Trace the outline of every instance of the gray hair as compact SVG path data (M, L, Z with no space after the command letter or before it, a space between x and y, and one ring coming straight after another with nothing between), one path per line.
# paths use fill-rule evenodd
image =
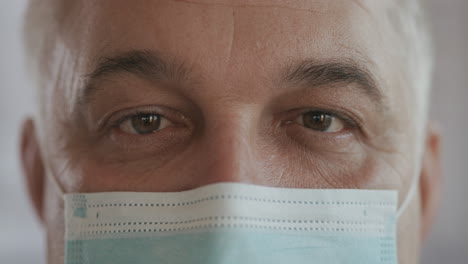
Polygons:
M415 90L413 97L415 104L416 118L420 121L419 126L421 131L416 136L424 138L422 134L425 128L428 118L432 80L434 58L431 33L426 14L424 12L422 1L418 0L396 0L398 9L394 14L395 21L395 25L405 43L405 55L407 62L407 70L410 84Z

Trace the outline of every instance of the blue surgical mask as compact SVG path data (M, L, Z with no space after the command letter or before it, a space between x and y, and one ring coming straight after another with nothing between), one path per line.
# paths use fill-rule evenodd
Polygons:
M373 263L397 263L396 229L398 196L397 191L383 190L325 189L302 189L276 188L236 183L218 183L183 192L148 193L122 192L65 194L65 264L97 263L101 264L160 263L248 264L253 263Z

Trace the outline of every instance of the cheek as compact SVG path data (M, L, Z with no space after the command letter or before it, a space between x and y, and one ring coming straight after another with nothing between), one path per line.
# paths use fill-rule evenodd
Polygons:
M275 161L271 162L269 167L275 170L271 173L280 179L280 186L296 188L354 188L365 185L373 175L371 171L364 171L361 166L356 165L363 163L359 155L354 156L330 155L310 154L296 153L292 154L291 152L283 151L283 153L278 155Z
M364 188L375 185L374 182L379 174L379 162L368 154L365 147L359 142L355 140L347 143L341 142L342 148L332 143L333 146L326 146L331 142L324 142L324 140L319 140L311 145L300 144L285 137L281 142L264 142L256 149L259 149L257 164L261 164L262 170L259 170L280 187L301 188Z
M142 191L155 192L184 190L215 182L246 182L255 184L280 187L303 188L397 189L395 183L401 179L392 154L383 154L368 147L353 135L337 140L327 140L328 136L313 134L306 134L295 128L290 131L283 130L276 133L265 133L245 142L229 144L221 138L183 136L171 143L168 139L160 141L171 147L166 149L149 147L145 144L133 144L132 148L118 148L113 151L105 144L79 144L68 149L73 152L73 168L69 172L69 190L81 192L126 191Z
M69 178L75 179L76 183L72 188L79 192L98 192L127 191L152 192L175 191L173 186L174 180L180 178L177 171L169 169L167 165L173 163L168 160L163 160L163 158L149 158L132 161L122 160L103 161L96 159L89 159L82 161L79 165L81 169Z
M283 187L304 188L340 188L363 189L399 189L401 185L403 166L400 156L394 152L390 153L375 151L359 140L354 139L337 142L329 142L317 139L309 145L300 144L285 137L280 143L265 142L262 149L261 162L267 170L265 172Z
M74 188L78 188L78 192L123 191L149 191L153 192L182 190L218 181L244 181L256 184L281 187L298 188L377 188L386 187L379 175L384 174L393 177L388 173L383 173L384 166L375 159L363 152L361 147L355 146L345 153L312 153L297 149L293 143L289 147L257 146L256 156L240 157L227 161L221 160L202 147L193 148L188 151L181 152L177 155L149 157L132 161L116 160L103 161L98 159L86 159L79 164L80 170L76 170L71 178L75 180Z

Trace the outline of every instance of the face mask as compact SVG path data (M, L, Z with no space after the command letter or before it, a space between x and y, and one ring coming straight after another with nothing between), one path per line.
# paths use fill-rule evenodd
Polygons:
M65 264L86 264L169 263L173 264L192 263L217 264L284 263L331 263L390 264L397 263L397 246L396 233L397 221L415 195L421 167L419 162L415 169L409 191L398 210L398 192L389 190L331 189L302 189L276 188L236 183L218 183L187 191L158 193L119 192L64 194L55 177L49 173L51 180L64 199L65 207ZM422 144L418 145L416 157L422 157Z
M397 263L396 244L397 192L381 190L309 189L274 188L235 183L219 183L187 191L167 193L137 193L127 192L76 194L65 194L65 264L97 263L101 264L138 263L203 263L207 264L298 263Z

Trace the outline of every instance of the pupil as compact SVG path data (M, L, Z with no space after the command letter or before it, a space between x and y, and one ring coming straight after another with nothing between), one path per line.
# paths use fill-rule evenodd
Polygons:
M140 134L148 134L158 130L160 126L160 116L155 114L141 114L143 115L138 115L134 117L132 117L132 126L135 131Z
M305 113L303 116L303 122L305 127L319 131L324 131L328 130L331 124L332 120L332 116L329 115L321 112L308 112L310 113Z

